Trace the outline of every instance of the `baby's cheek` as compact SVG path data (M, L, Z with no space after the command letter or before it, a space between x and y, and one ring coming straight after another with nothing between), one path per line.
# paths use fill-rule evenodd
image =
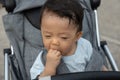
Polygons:
M50 50L49 46L44 45L44 47L47 51Z
M63 56L67 54L70 50L69 48L65 47L60 50L62 51L60 51Z
M49 43L45 42L44 43L44 47L47 49L49 49Z

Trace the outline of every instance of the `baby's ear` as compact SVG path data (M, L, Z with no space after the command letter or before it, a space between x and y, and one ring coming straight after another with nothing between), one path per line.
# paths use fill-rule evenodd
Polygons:
M78 32L77 31L76 38L77 36L77 41L82 35L82 31Z

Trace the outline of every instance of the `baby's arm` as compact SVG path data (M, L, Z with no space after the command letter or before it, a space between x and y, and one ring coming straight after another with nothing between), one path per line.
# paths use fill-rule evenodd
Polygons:
M60 62L62 56L61 55L60 51L50 49L47 54L46 57L46 62L44 70L40 75L39 78L42 77L47 76L51 76L56 74L56 69Z

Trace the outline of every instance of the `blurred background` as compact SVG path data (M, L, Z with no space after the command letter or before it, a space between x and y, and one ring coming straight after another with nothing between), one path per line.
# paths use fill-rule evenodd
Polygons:
M100 39L102 40L106 40L108 44L108 46L116 62L119 69L120 69L120 0L101 0L101 4L99 8L98 9L98 18L100 33ZM6 13L5 9L1 7L1 4L0 6L0 80L4 80L4 60L3 49L5 48L9 48L9 41L7 37L5 32L4 27L2 20L2 16L6 14Z

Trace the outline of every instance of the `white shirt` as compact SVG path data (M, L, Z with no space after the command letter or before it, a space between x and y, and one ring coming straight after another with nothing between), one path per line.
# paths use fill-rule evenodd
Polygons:
M71 73L72 72L81 72L85 70L85 67L86 65L89 61L92 54L92 47L91 43L87 40L83 38L80 38L77 43L77 47L75 52L74 55L68 56L64 56L62 57L64 62L67 66ZM40 73L41 75L41 71L42 73L44 69L44 66L41 61L41 56L43 52L42 50L37 57L31 69L30 68L31 79L35 79Z

